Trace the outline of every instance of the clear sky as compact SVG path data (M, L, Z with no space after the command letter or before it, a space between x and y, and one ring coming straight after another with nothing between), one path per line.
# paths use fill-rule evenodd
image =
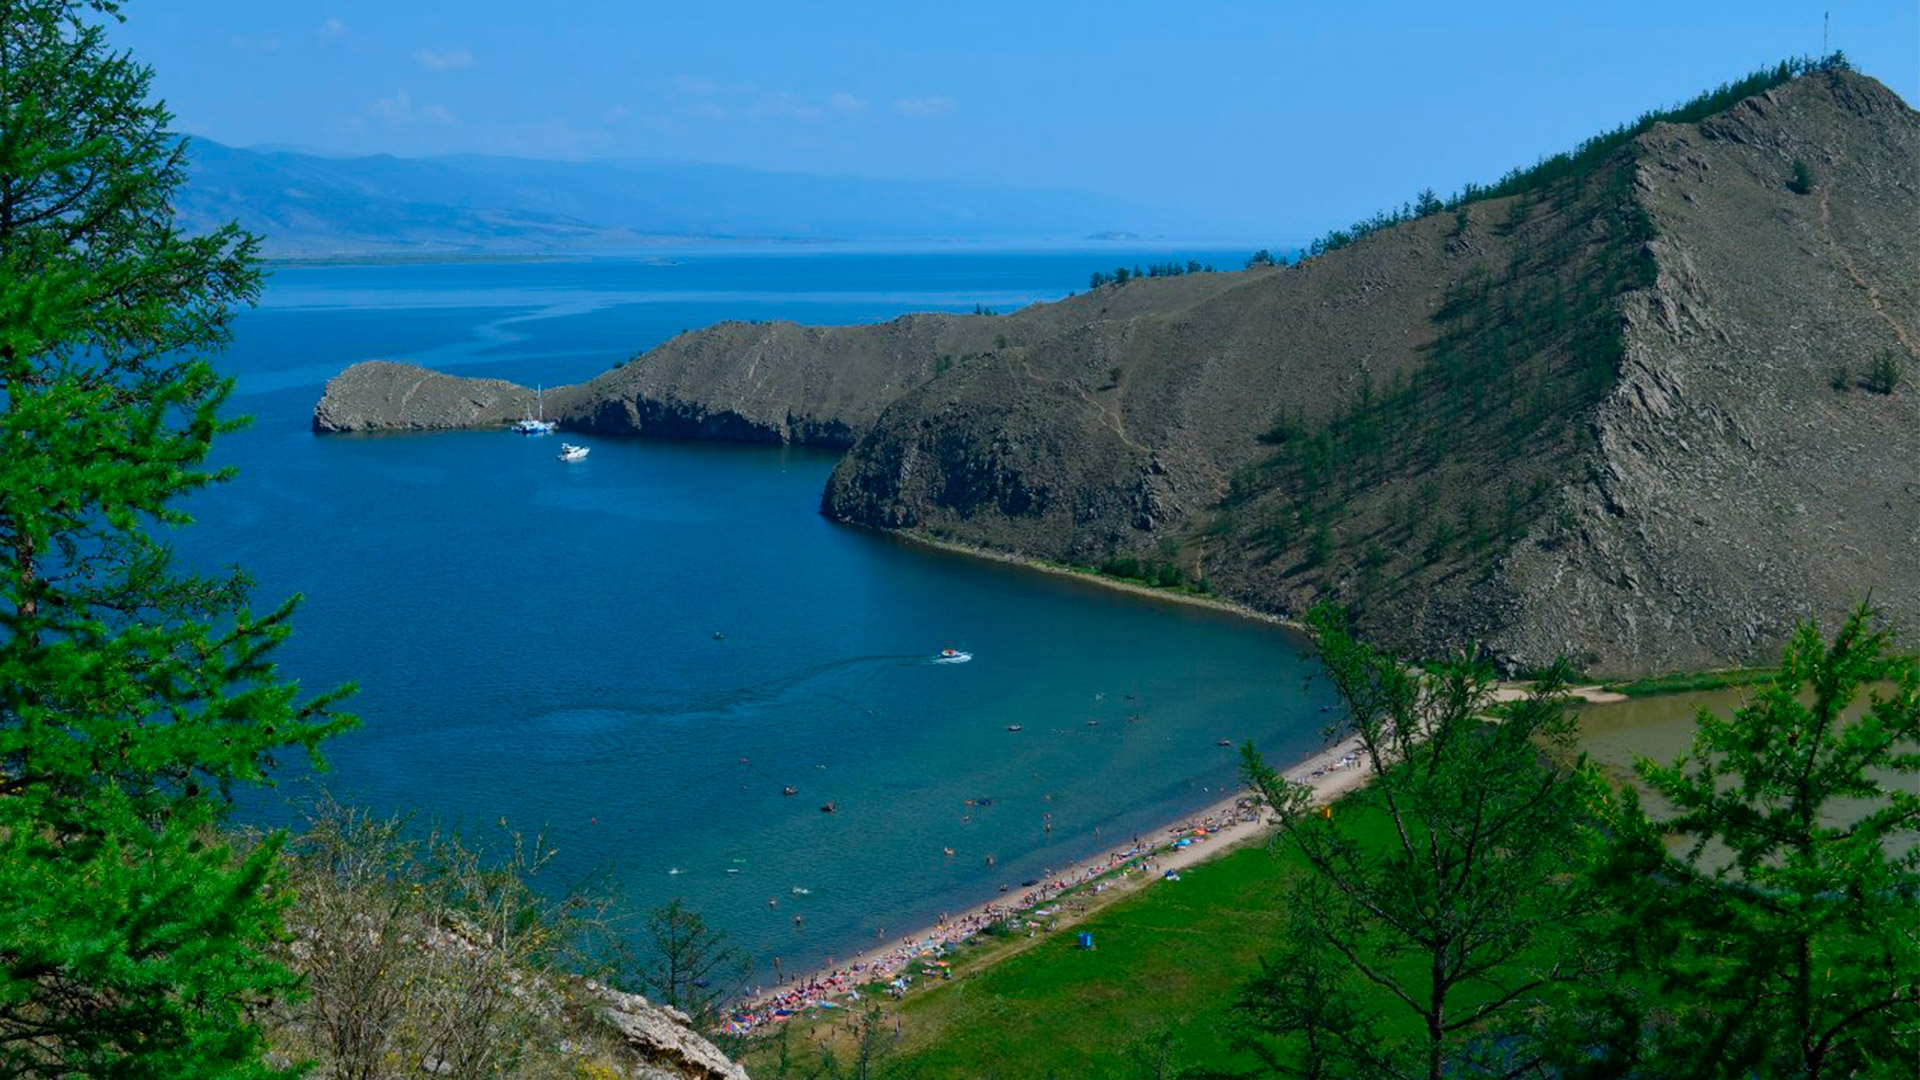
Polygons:
M655 157L898 178L958 178L1093 189L1173 208L1234 208L1226 215L1287 242L1342 224L1430 185L1444 192L1571 145L1589 134L1784 57L1820 52L1823 12L1832 12L1832 45L1912 102L1920 101L1920 0L1499 0L1391 4L1361 0L1163 0L1148 2L771 0L656 3L637 0L344 0L237 3L211 0L133 0L114 39L152 65L182 130L236 145L287 144L330 152L424 155L467 151L550 158Z

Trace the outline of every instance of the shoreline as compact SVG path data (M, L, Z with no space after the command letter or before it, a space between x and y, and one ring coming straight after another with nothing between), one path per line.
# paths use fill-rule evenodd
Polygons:
M988 560L1031 571L1080 581L1101 588L1121 591L1159 601L1206 608L1249 621L1267 624L1299 635L1310 646L1314 637L1311 628L1296 620L1260 610L1234 600L1214 595L1158 588L1036 558L929 537L916 532L889 530L870 530L901 542L967 557ZM1566 692L1576 701L1587 704L1611 704L1629 701L1636 697L1610 688L1613 682L1593 682L1569 685ZM1493 684L1495 701L1512 701L1524 696L1533 683L1526 679L1496 679ZM1656 691L1636 696L1649 697L1683 691Z
M992 924L1029 915L1048 917L1047 905L1091 884L1095 893L1113 892L1108 901L1176 876L1180 871L1267 837L1277 823L1253 794L1242 790L1141 836L1138 844L1120 845L1052 872L1019 894L990 899L887 943L864 950L846 961L788 977L772 988L756 987L730 1012L729 1033L749 1035L808 1010L844 1008L843 1000L861 1001L861 989L879 983L905 989L899 978L912 964L941 956L949 947L975 938ZM1358 738L1350 737L1283 770L1285 778L1312 788L1312 806L1327 805L1363 785L1371 770L1358 753Z
M1157 588L1046 560L932 537L913 531L873 529L873 531L901 542L959 555L992 561L1040 573L1082 581L1097 587L1121 591L1166 602L1206 608L1247 620L1278 627L1298 634L1310 642L1312 632L1305 624L1217 595Z
M731 1012L730 1033L748 1035L809 1010L845 1008L844 1001L861 1001L860 989L886 983L903 995L906 983L897 981L912 965L940 957L951 946L972 940L992 924L1033 915L1046 919L1054 913L1047 905L1089 886L1104 897L1099 906L1270 835L1277 822L1245 788L1135 838L1137 843L1114 847L1076 861L1063 870L1051 871L1019 894L988 899L889 942L866 948L845 961L786 976L773 987L755 986ZM1015 554L974 547L909 532L882 531L899 542L970 558L981 558L1026 570L1071 578L1157 600L1202 607L1299 634L1310 642L1312 633L1303 624L1226 599L1150 587ZM1286 779L1312 788L1311 806L1325 806L1359 788L1372 772L1359 753L1359 738L1350 736L1282 770ZM1567 688L1573 700L1587 704L1609 704L1630 699L1594 683ZM1499 679L1492 688L1494 701L1512 701L1526 694L1529 682ZM1056 922L1044 928L1049 934L1060 928Z

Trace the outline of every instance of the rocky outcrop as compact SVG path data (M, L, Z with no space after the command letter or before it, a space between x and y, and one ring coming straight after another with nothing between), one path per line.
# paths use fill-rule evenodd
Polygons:
M413 365L388 361L368 361L356 364L329 381L312 417L313 430L324 433L418 430L503 426L535 411L537 392L502 380L453 377ZM564 388L546 394L545 408L555 416L576 388Z
M790 323L729 322L678 336L584 384L546 390L546 415L568 430L603 434L795 444L845 449L870 427L888 404L960 356L989 347L1001 330L991 318L919 314L875 326L840 328L805 327ZM454 378L408 365L373 360L354 365L330 382L313 415L316 432L501 426L517 419L533 400L532 390L496 380Z
M691 1029L691 1019L679 1010L653 1004L639 995L628 994L590 981L585 986L601 1006L601 1016L615 1030L628 1050L638 1059L639 1064L630 1074L642 1080L748 1080L748 1072Z

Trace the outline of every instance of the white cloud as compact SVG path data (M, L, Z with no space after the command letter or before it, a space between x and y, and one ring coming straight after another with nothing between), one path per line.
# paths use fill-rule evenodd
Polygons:
M701 120L714 121L724 120L727 116L726 109L716 104L708 103L699 103L682 108L682 112L690 117Z
M392 127L403 127L420 120L441 124L450 124L456 122L455 116L443 104L431 103L416 106L413 98L405 88L400 88L393 97L379 99L371 107L371 112Z
M415 58L424 69L431 71L441 71L458 68L466 68L474 66L476 61L472 53L465 49L453 49L442 51L422 49L414 53Z
M256 38L243 35L237 35L229 38L229 46L237 50L246 51L277 51L280 47L279 39L270 37L264 38Z
M864 111L867 107L867 103L857 96L844 92L836 92L828 97L828 107L836 112L847 115L857 114Z
M790 93L783 92L762 96L749 112L753 116L814 122L822 118L823 110Z
M953 98L944 96L932 97L913 97L896 99L893 103L894 112L904 116L917 117L935 116L952 112L956 106Z
M414 105L410 94L402 87L393 98L383 98L376 101L370 110L376 115L394 124L406 122L414 117Z
M713 79L701 77L682 76L677 76L675 81L677 89L681 93L691 95L706 95L715 93L718 87Z
M321 24L317 31L318 36L324 40L334 40L344 37L348 32L347 26L337 18L330 17Z
M629 114L626 105L615 105L606 110L603 115L603 123L612 124L622 120Z

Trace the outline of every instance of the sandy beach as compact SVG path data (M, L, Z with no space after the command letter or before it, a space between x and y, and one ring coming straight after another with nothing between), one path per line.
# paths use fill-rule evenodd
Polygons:
M1018 893L1000 896L838 963L807 973L788 976L776 987L757 987L734 1012L730 1030L744 1035L811 1008L837 1008L857 999L858 989L882 983L904 992L901 974L915 961L938 957L947 947L972 938L996 922L1031 914L1046 917L1048 906L1068 892L1090 885L1103 895L1129 892L1163 881L1189 867L1268 836L1274 825L1268 810L1244 790L1129 843L1055 871ZM1287 779L1312 787L1315 805L1329 804L1361 785L1370 771L1358 752L1358 739L1348 739L1285 770Z
M981 903L936 923L808 973L780 973L778 984L755 986L736 1008L730 1030L745 1035L809 1009L841 1007L859 998L859 988L882 984L904 993L903 972L917 961L937 958L950 946L971 939L995 923L1030 915L1053 919L1048 906L1065 894L1090 886L1103 897L1101 903L1167 879L1196 864L1268 836L1274 827L1271 815L1245 790L1123 845L1046 874L1034 884ZM1173 592L1078 571L1006 553L966 546L909 533L899 536L904 541L951 552L1014 564L1037 572L1074 577L1096 587L1135 593L1160 601L1196 605L1306 633L1299 623L1218 597ZM1311 787L1313 805L1330 804L1363 784L1370 771L1360 755L1358 738L1351 737L1285 770L1286 779ZM1626 699L1597 686L1569 687L1571 697L1594 704ZM1502 702L1523 698L1531 686L1525 682L1503 682L1494 689L1492 700Z

